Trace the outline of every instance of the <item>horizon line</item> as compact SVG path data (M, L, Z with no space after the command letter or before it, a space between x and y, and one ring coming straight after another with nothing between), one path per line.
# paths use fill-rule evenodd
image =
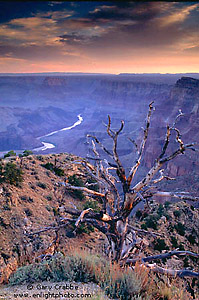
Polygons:
M109 73L97 72L99 73L91 72L59 72L53 71L55 72L6 72L0 72L0 76L5 75L31 75L35 74L39 75L46 74L60 74L77 75L116 75L114 76L123 75L170 75L189 74L199 74L199 72L187 72L169 73L161 73L155 72L149 73L151 72L141 73L131 73L127 72L113 73Z

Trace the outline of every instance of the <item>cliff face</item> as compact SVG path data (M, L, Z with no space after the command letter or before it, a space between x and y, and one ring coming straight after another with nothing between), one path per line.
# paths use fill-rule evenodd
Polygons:
M199 138L199 80L191 78L184 77L177 81L175 85L171 90L168 100L162 103L158 118L154 121L148 143L148 147L145 154L144 161L146 167L150 168L154 160L160 152L163 145L164 139L166 132L166 123L172 124L179 113L180 108L185 115L179 119L176 126L180 130L182 137L183 143L198 142ZM181 185L194 190L198 190L198 184L197 182L199 178L198 170L199 166L199 159L196 152L189 150L183 155L181 155L167 165L167 171L170 176L175 177L179 177L178 179L181 183ZM175 134L173 133L170 138L170 144L168 148L168 153L170 153L177 149L178 145L175 140ZM178 184L174 182L170 184L171 188L176 186ZM182 176L187 176L187 181L179 178ZM192 177L188 175L192 173Z

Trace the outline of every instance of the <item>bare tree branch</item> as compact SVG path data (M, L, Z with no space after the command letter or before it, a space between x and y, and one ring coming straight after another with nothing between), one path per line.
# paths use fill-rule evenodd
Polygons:
M155 192L151 192L151 196L154 195L152 196L167 197L172 197L177 198L181 200L198 201L199 201L199 197L191 196L193 195L188 194L173 192L157 191L153 191Z
M92 135L88 134L87 137L90 137L95 140L95 141L105 153L107 153L113 160L113 155L108 149L107 151L106 147L97 139L98 138Z
M155 264L146 264L146 267L153 271L154 272L164 274L170 275L170 276L183 278L184 277L190 277L197 278L199 277L199 273L189 270L186 269L178 270L169 269L158 266Z
M140 164L142 156L144 150L148 135L149 128L150 124L150 120L153 108L153 103L155 102L151 102L149 105L149 111L147 117L146 127L144 131L144 136L138 152L138 157L135 164L131 169L127 180L128 185L129 187L135 175Z
M90 211L94 211L93 210L92 208L88 208L88 209L83 210L75 223L75 226L78 227L79 226L79 222L80 224L83 220L85 215L89 213Z
M139 233L146 235L150 235L154 237L158 236L162 237L164 235L153 231L148 231L143 229L137 228L133 226L128 224L128 227L131 231L131 229L138 232Z
M67 183L65 183L65 187L69 189L75 190L79 190L85 192L85 193L97 196L104 197L105 195L104 193L100 193L93 190L87 189L89 188L83 187L73 186Z
M152 184L155 184L165 179L168 180L175 180L175 178L170 177L163 174L164 170L165 169L163 169L159 171L160 173L160 177L157 179L153 180Z
M135 263L135 262L140 260L145 263L146 262L150 262L154 260L162 260L168 258L169 258L175 255L184 256L188 255L191 256L198 258L199 258L199 254L189 251L182 250L184 251L182 251L176 250L172 251L166 253L163 253L158 255L148 256L143 258L129 259L128 258L127 263Z

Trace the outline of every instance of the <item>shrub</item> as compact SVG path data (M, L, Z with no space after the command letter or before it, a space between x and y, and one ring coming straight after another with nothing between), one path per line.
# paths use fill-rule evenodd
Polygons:
M28 217L31 216L32 216L32 211L28 208L27 207L24 211L27 217L28 215Z
M39 161L43 161L44 160L42 155L37 155L36 157Z
M178 210L174 210L176 211L173 211L174 216L177 218L179 218L181 214L182 213Z
M122 300L139 299L144 299L142 298L137 298L145 291L149 281L148 270L136 264L133 272L130 268L121 269L117 263L113 265L102 257L97 255L91 254L86 251L73 251L73 253L69 253L66 257L59 252L49 259L38 263L19 268L16 272L12 274L9 280L10 285L15 285L38 282L47 280L56 281L94 282L99 284L111 298L118 298Z
M169 250L169 248L166 244L164 240L165 239L160 239L158 238L154 243L154 250L157 250L161 252L163 250Z
M146 228L154 228L152 229L157 230L157 218L154 216L150 216L146 218L145 222Z
M89 177L87 181L88 184L90 184L89 187L89 189L93 190L98 192L99 190L99 185L98 185L96 180L91 177ZM92 184L93 182L93 186Z
M80 187L84 185L82 180L79 178L74 174L74 175L68 177L68 183L74 186L80 186ZM82 191L78 190L72 190L71 189L70 194L73 196L79 199L79 200L83 200L85 197Z
M83 208L84 209L91 208L95 211L94 212L98 213L96 212L100 212L100 207L97 201L93 200L88 200L84 203Z
M187 238L191 245L197 244L196 243L196 239L194 235L190 234Z
M159 204L159 206L157 212L158 216L161 217L163 216L164 212L164 208L162 204Z
M11 184L18 186L23 180L22 174L23 174L21 169L16 166L16 164L8 162L5 166L3 173L3 181L5 181Z
M5 153L4 158L12 156L16 156L16 153L12 150L10 151L6 154Z
M28 156L34 153L30 150L24 150L23 152L23 156Z
M182 236L186 235L185 234L185 229L184 225L180 222L179 222L175 225L174 226L175 228L179 235L180 234Z
M49 202L50 201L52 200L52 195L47 195L46 198Z
M137 210L135 216L136 214L136 216L139 220L142 216L142 211L141 210Z
M164 206L166 210L170 207L171 203L170 201L166 201L164 204Z
M62 168L54 167L53 169L55 174L58 176L64 176L65 174L63 169Z
M65 174L63 169L61 168L56 167L51 163L47 162L49 163L43 164L42 165L43 167L53 172L57 175L60 176L64 176Z
M176 238L173 236L171 236L171 243L174 248L177 248L178 247L178 243Z
M45 183L39 182L38 181L37 186L43 189L46 189L47 187Z
M53 166L53 164L48 162L48 163L40 165L43 167L49 170L53 171L54 164Z
M74 226L75 231L76 229L76 234L80 234L84 233L89 234L90 232L94 232L94 228L93 226L89 224L82 223L77 227Z

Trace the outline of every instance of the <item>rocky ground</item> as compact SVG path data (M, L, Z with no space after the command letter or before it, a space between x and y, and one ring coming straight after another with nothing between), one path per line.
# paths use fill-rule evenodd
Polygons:
M76 195L65 190L62 183L71 176L75 175L84 183L88 180L88 176L78 162L82 159L66 153L61 154L39 155L38 156L32 155L21 158L13 158L15 164L22 167L24 181L18 186L11 185L8 183L1 183L0 190L0 283L6 283L10 275L18 266L22 266L32 262L43 254L52 254L58 250L66 254L69 248L85 248L95 252L101 253L106 247L106 242L104 237L96 231L89 231L85 228L82 228L82 233L74 236L72 227L64 228L60 230L58 244L54 243L55 237L55 233L51 230L29 238L26 233L35 232L53 224L58 224L59 218L66 217L65 207L76 207L81 210L89 199L87 196L81 199ZM153 202L141 211L139 209L131 221L132 225L138 228L156 233L155 236L147 235L141 235L143 242L141 246L144 255L159 254L171 250L189 250L198 253L198 243L199 229L198 209L187 203L181 202L173 204L168 202L161 204ZM165 262L167 267L177 269L188 268L193 269L198 272L197 258L185 257L175 257L175 256ZM65 172L60 176L56 175L54 171L46 168L47 162ZM15 290L15 288L5 290L9 297ZM4 163L11 159L3 160ZM193 281L189 281L190 286ZM162 262L157 262L161 265Z

